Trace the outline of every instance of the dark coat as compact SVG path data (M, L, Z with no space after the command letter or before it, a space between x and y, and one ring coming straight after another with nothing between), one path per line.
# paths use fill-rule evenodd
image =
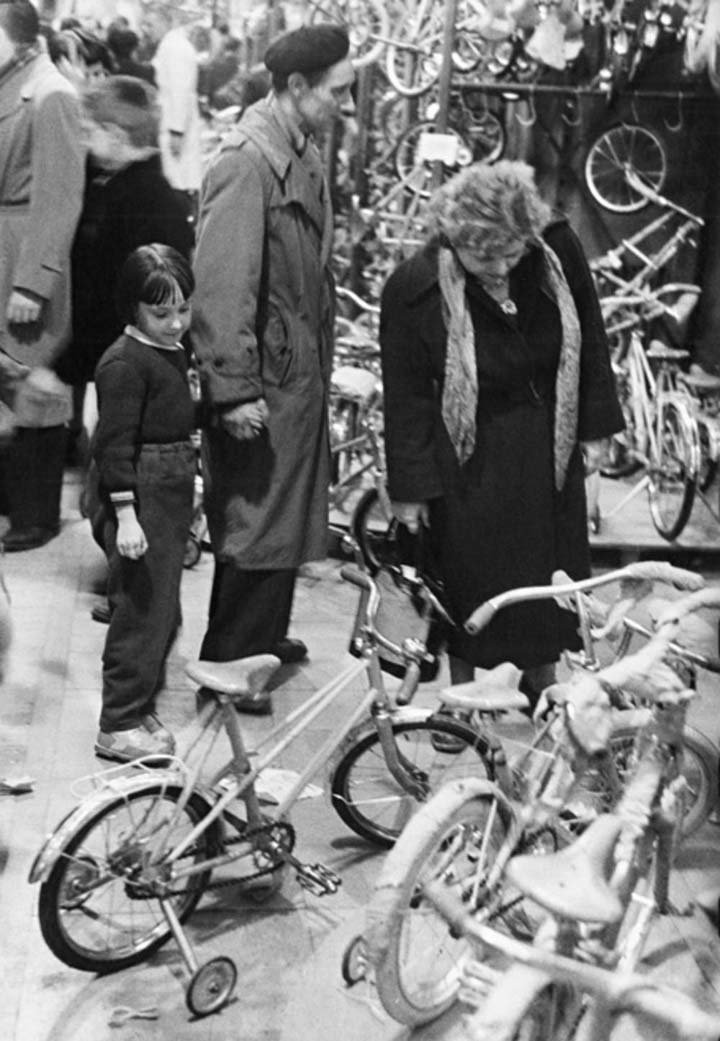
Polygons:
M159 155L134 163L109 177L89 164L83 208L72 251L72 341L57 365L58 374L68 382L79 384L92 380L96 365L103 353L122 333L124 323L117 314L114 297L115 285L124 260L138 246L156 242L172 246L189 259L193 244L193 234L184 206L163 175Z
M267 427L254 441L237 441L218 426L210 426L204 439L205 503L214 551L220 559L234 561L247 570L292 568L326 554L330 465L327 394L331 364L332 282L328 264L332 229L329 195L315 146L310 142L301 160L265 99L247 110L210 168L203 187L195 268L197 286L193 309L193 339L206 398L212 410L264 397L270 412Z
M461 469L441 418L446 342L437 274L437 249L429 246L399 266L386 285L382 301L381 328L388 480L391 499L402 502L430 501L431 541L456 622L462 623L479 602L511 587L549 583L554 569L563 568L578 578L589 572L589 555L582 461L579 442L603 438L623 427L597 298L581 245L564 221L549 228L545 237L560 259L577 306L582 332L577 440L562 490L555 489L553 446L555 418L555 380L562 336L558 308L542 287L542 252L532 249L511 274L511 292L520 313L508 317L476 281L468 277L467 292L475 333L478 380L477 440L473 455ZM554 608L543 603L504 612L483 636L472 640L458 634L451 641L451 651L473 664L489 666L510 658L523 668L554 661L568 637Z

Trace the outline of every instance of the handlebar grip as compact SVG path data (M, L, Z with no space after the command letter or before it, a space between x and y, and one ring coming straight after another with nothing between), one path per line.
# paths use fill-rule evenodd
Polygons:
M624 569L626 577L634 579L661 582L675 587L680 590L692 591L702 589L705 584L704 578L695 572L673 566L667 562L657 561L632 562Z
M407 668L401 685L397 693L395 698L397 705L402 706L406 705L411 701L419 683L420 675L420 665L416 662L410 662Z
M672 602L665 608L656 622L656 628L660 629L661 625L677 622L688 615L703 608L709 608L720 609L720 585L708 588L704 588Z
M475 635L488 625L497 611L497 607L493 600L488 600L477 608L465 622L465 629L470 635Z
M371 582L369 578L361 569L354 565L350 564L346 564L341 567L340 572L342 579L362 589L367 590L371 590Z

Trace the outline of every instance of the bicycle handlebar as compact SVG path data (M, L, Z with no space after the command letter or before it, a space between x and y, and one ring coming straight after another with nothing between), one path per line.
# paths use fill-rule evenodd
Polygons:
M418 656L412 657L412 651L408 652L405 647L388 640L376 629L374 622L381 599L378 588L372 577L357 566L348 564L341 567L340 572L342 578L346 581L369 594L366 610L367 624L377 645L397 657L403 658L406 662L406 667L401 684L395 695L395 700L398 705L406 705L411 702L419 683L421 671ZM428 594L433 604L437 603L436 599L428 590ZM426 650L418 643L418 650Z
M466 936L505 955L513 961L539 969L558 982L568 982L608 1003L614 1009L638 1012L664 1024L671 1023L682 1036L715 1039L720 1035L720 1018L702 1011L687 995L668 987L656 985L637 973L619 973L582 962L547 949L523 942L476 921L459 899L438 882L423 884L423 896L451 926L455 933Z
M672 210L701 227L705 224L703 219L680 205L661 195L641 179L633 170L626 167L624 173L627 182L631 189L650 201L666 209Z
M349 300L362 310L368 313L379 315L381 309L378 305L370 303L364 300L353 291L343 286L336 286L335 291L338 296Z
M666 562L649 561L633 563L604 575L563 584L517 588L498 595L481 604L465 622L465 630L474 636L488 625L498 611L508 606L528 601L572 595L619 581L628 580L662 582L682 590L695 590L704 586L704 579L696 573L675 567Z

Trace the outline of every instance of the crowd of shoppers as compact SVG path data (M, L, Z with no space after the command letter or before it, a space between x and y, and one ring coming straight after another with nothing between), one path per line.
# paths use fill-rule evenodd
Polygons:
M199 32L168 4L148 16L140 34L119 20L100 42L74 24L44 36L30 0L0 0L0 104L12 117L0 122L0 288L4 294L0 332L0 391L14 438L5 453L11 525L6 548L28 550L58 532L60 482L72 386L77 420L84 384L96 380L99 419L93 449L98 491L90 510L94 534L108 556L109 605L97 754L120 761L172 751L174 739L153 713L168 652L177 630L182 559L190 518L195 461L189 434L197 421L188 385L186 351L192 346L202 385L205 501L215 566L202 658L215 662L272 652L285 664L304 660L309 649L288 634L298 567L326 554L330 468L328 409L334 311L331 196L317 140L336 120L354 115L354 73L346 30L332 24L300 28L276 38L263 55L271 92L247 107L200 179L198 87L203 82L216 94L232 75L237 46L227 32L216 33L214 58L201 77ZM473 166L433 194L429 243L391 276L382 299L381 335L390 493L397 518L411 532L425 525L451 611L460 620L482 599L514 585L545 583L559 566L580 578L589 568L583 473L597 465L603 439L622 426L598 306L582 248L566 223L549 213L524 163ZM514 658L532 694L547 682L559 652L573 638L559 611L530 609L474 641L452 632L449 645L452 679L470 679L476 667ZM235 702L240 711L268 713L271 697L266 692ZM196 238L187 202L199 194ZM22 467L21 498L14 504L13 473Z

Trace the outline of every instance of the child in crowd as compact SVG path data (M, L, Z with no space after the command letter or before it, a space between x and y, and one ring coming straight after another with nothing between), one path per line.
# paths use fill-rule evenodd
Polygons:
M190 438L195 422L185 352L180 341L190 325L193 278L189 263L172 247L154 244L134 249L121 269L116 292L118 310L127 324L121 337L103 354L95 373L99 411L93 454L99 473L101 505L92 525L102 541L109 563L108 592L112 610L103 656L102 712L95 750L99 756L123 762L139 757L173 754L174 738L155 716L155 699L164 684L166 660L180 623L180 586L184 554L192 513L196 455Z

